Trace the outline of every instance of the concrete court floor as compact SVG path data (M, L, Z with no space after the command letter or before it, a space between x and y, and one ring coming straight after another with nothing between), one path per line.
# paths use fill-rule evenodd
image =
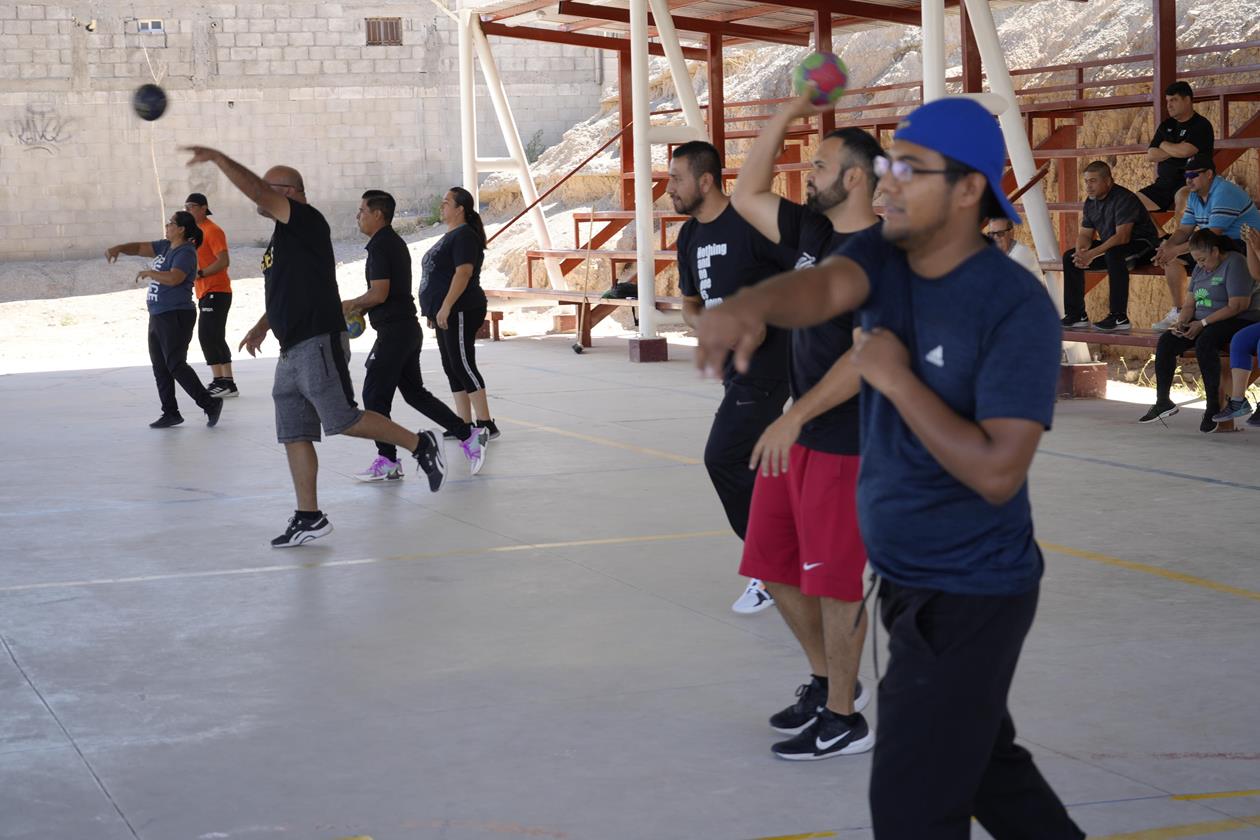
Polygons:
M243 397L228 404L219 428L207 431L193 410L182 428L154 432L145 425L158 414L150 371L141 367L0 376L0 638L0 838L7 840L260 840L561 838L583 840L870 837L866 792L870 754L797 765L772 758L766 716L787 703L808 669L777 614L733 615L739 553L698 459L720 387L698 381L681 346L669 364L632 366L616 339L576 357L562 338L484 344L480 352L503 433L481 477L456 476L436 497L412 476L392 486L356 484L349 476L371 458L371 444L339 438L320 445L322 503L338 530L314 545L282 552L266 547L293 507L284 458L272 435L269 359L237 364ZM1038 533L1049 549L1040 615L1027 644L1011 699L1022 739L1090 836L1260 838L1260 580L1255 523L1260 494L1260 433L1200 436L1195 411L1173 418L1168 429L1134 425L1141 406L1064 402L1033 469ZM424 351L427 380L444 394L436 353ZM355 342L356 383L366 345ZM862 678L874 680L868 647Z

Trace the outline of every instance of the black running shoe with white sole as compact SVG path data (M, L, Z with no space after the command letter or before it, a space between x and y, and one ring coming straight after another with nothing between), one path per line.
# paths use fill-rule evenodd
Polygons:
M446 476L446 468L440 442L432 431L423 431L418 433L420 443L417 449L412 453L420 468L425 474L428 480L431 492L437 493L444 484Z
M300 519L296 514L290 518L286 531L281 535L271 540L271 547L276 548L283 548L299 546L324 536L332 532L333 527L325 515L321 515L315 520Z
M157 429L164 428L168 428L182 424L185 418L178 414L164 414L156 420L148 425L151 428Z
M869 751L874 747L875 736L862 715L856 712L852 715L841 716L825 708L818 711L815 723L791 739L773 745L771 749L777 757L787 760L818 760L841 755L851 755Z
M1179 409L1176 405L1171 402L1165 403L1156 403L1137 421L1143 424L1150 423L1170 417L1178 413Z
M1061 326L1068 329L1075 328L1087 328L1091 325L1087 317L1083 315L1079 316L1073 316L1069 315L1061 318Z
M488 433L488 439L493 441L499 439L501 433L494 420L480 420L476 422L477 426L485 429Z
M1109 314L1106 318L1093 324L1094 329L1101 331L1121 331L1131 329L1131 323L1127 316L1121 315Z
M814 723L819 709L823 707L827 700L827 689L815 678L808 683L799 686L796 692L797 701L792 705L771 716L769 722L772 729L783 734L794 735L801 733Z

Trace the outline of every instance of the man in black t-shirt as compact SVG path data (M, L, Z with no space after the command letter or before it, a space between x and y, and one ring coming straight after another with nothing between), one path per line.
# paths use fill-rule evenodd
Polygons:
M677 147L670 165L667 191L677 212L691 217L682 227L677 242L680 289L684 298L683 319L694 328L707 308L719 305L723 299L792 265L794 254L769 242L738 214L723 191L720 159L714 146L702 141L693 141ZM748 465L755 444L768 425L780 416L788 394L788 333L771 327L765 333L746 373L737 373L728 364L723 381L726 393L714 419L704 453L704 462L732 529L742 540L745 536L755 477ZM754 580L732 609L748 614L766 608L773 602L759 581Z
M1164 93L1169 117L1158 125L1147 152L1148 159L1156 164L1157 174L1155 182L1139 191L1140 200L1149 212L1173 210L1179 219L1183 210L1188 193L1183 176L1187 160L1201 152L1211 156L1214 151L1214 130L1211 122L1195 111L1191 86L1182 80L1168 86Z
M275 228L263 258L266 312L239 344L255 357L269 330L275 333L280 346L273 390L278 441L284 445L298 504L285 532L270 542L275 549L300 545L332 532L332 526L317 504L318 461L313 442L320 440L321 431L389 442L413 453L435 493L444 483L445 469L440 446L432 431L412 433L377 412L358 409L347 365L348 343L336 280L336 265L329 225L321 213L307 203L302 174L289 166L273 166L262 178L222 153L208 147L192 146L189 166L211 161L256 206L259 214L275 221Z
M367 290L362 296L341 303L344 315L365 311L377 337L367 358L363 394L365 407L390 418L394 392L398 391L407 403L441 426L459 441L472 473L477 474L484 463L487 432L476 433L470 425L424 387L420 367L420 354L423 336L411 292L411 257L407 244L391 225L397 204L391 194L380 190L369 190L363 194L356 218L360 232L369 237L365 267ZM367 469L354 477L362 481L400 480L403 474L396 447L386 441L376 441L378 455Z
M769 718L772 729L793 737L772 746L774 755L789 760L811 760L870 751L875 736L861 713L872 695L856 679L868 622L862 604L862 576L867 557L857 522L856 493L859 464L859 378L851 358L853 316L846 312L820 325L791 331L791 408L766 429L753 452L752 467L758 469L740 573L763 581L805 653L811 668L811 679L797 691L798 701ZM744 163L731 200L742 216L768 240L797 251L796 267L806 269L830 255L853 235L880 223L872 207L875 184L874 160L883 154L878 142L866 132L852 127L829 133L817 147L807 179L807 205L801 206L772 193L773 170L790 122L817 112L808 94L786 104L765 127Z
M1063 254L1065 316L1061 320L1062 326L1070 329L1090 326L1085 307L1085 270L1107 269L1109 283L1109 315L1092 326L1101 331L1128 330L1131 325L1127 313L1131 265L1148 259L1155 254L1159 238L1156 228L1137 195L1113 182L1110 166L1102 161L1095 161L1084 167L1083 180L1088 197L1084 203L1076 246Z

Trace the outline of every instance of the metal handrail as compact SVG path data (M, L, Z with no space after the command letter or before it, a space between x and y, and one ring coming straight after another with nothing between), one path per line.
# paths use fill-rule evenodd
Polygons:
M622 136L625 131L631 127L633 123L627 123L595 151L527 206L492 235L487 241L487 247L496 238L527 213L533 209L580 170Z
M1053 162L1047 159L1028 182L1007 197L1009 201L1014 202L1020 198L1030 189L1045 178L1048 174Z

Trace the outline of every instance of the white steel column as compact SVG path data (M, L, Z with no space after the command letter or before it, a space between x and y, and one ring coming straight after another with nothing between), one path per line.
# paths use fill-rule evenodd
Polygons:
M474 160L474 165L479 169L492 168L499 171L510 171L516 174L523 201L527 206L537 201L538 193L528 166L528 161L490 46L477 16L469 15L469 29L480 60L482 72L512 164L508 165L500 159ZM540 248L551 249L552 245L542 208L535 205L528 214ZM549 256L544 262L552 287L559 290L567 287L557 259Z
M475 204L478 199L478 172L476 164L477 145L476 138L474 57L471 29L472 10L464 9L459 12L457 23L458 36L460 111L462 163L462 186L471 193Z
M1000 43L995 23L987 0L965 0L991 91L1005 99L1008 105L998 117L1017 183L1025 184L1035 177L1037 168ZM1046 202L1043 186L1037 185L1022 196L1024 213L1032 233L1039 260L1051 260L1060 258L1060 247L1055 234ZM1059 280L1048 284L1054 302L1062 309L1062 279L1059 275Z
M706 135L705 124L696 94L687 67L668 4L665 0L648 0L661 44L666 54L679 99L687 124L695 133L688 139L704 139Z
M629 8L630 26L631 86L632 105L635 220L640 333L641 338L656 338L654 242L650 116L649 60L648 41L648 0L630 0Z
M945 97L946 93L945 80L946 74L944 18L944 0L921 0L921 18L923 98L924 103Z

